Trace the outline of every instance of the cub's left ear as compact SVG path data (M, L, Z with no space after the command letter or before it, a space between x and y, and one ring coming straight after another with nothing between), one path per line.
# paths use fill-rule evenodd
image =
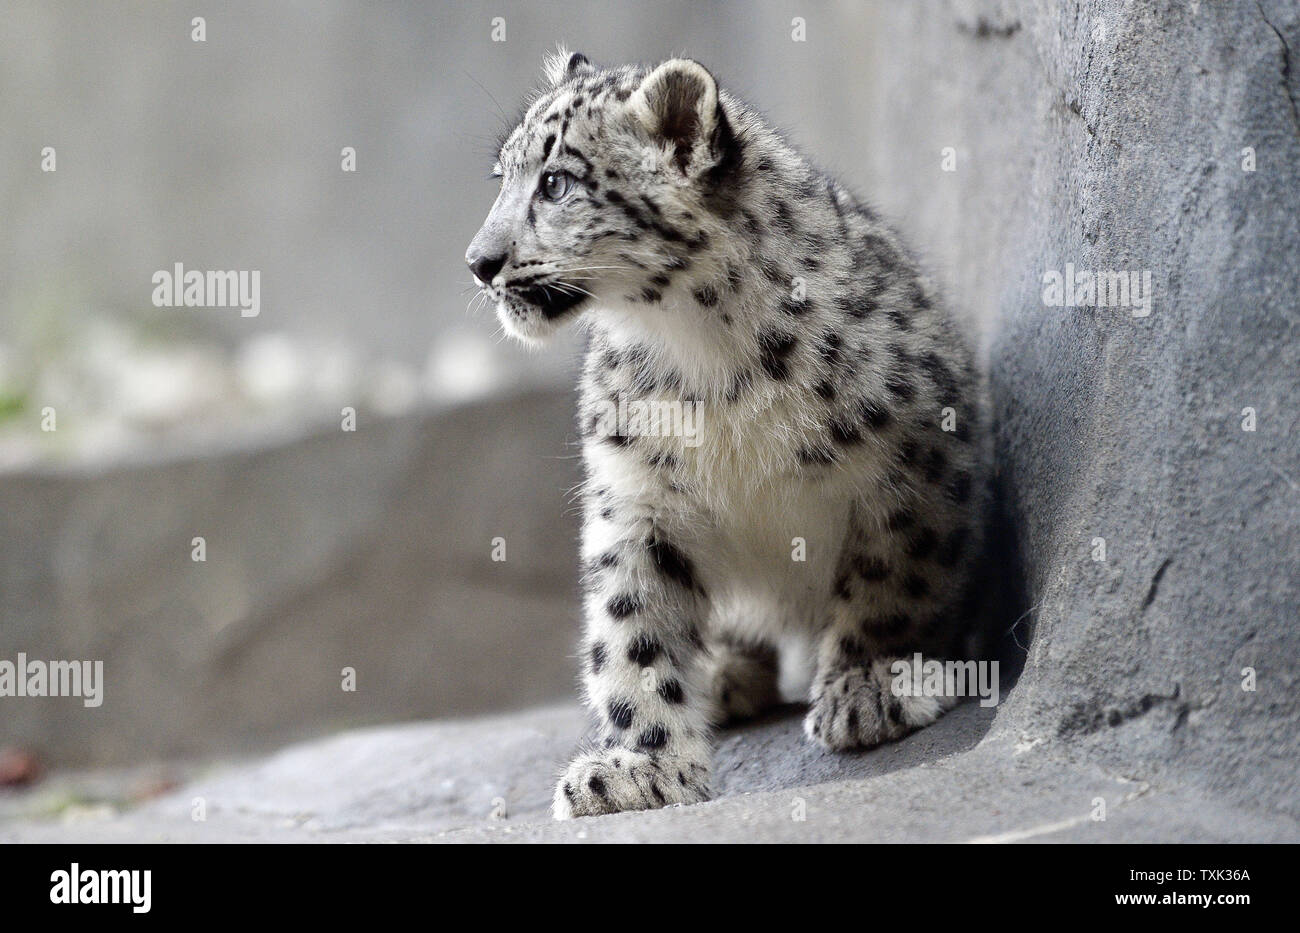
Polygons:
M673 59L662 64L647 76L629 100L629 106L654 139L665 141L671 148L675 165L685 175L694 175L713 167L722 159L731 139L729 127L719 105L717 86L714 77L697 62L685 59Z
M589 73L594 73L596 69L585 55L580 52L569 53L567 49L561 45L555 53L546 55L543 60L543 72L546 83L553 87L580 74Z

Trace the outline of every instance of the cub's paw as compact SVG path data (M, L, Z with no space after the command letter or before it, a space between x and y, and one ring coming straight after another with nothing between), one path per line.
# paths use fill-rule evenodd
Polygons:
M934 722L944 711L957 703L957 697L951 692L940 696L908 695L893 690L895 679L887 662L878 662L869 666L856 666L833 672L818 679L804 725L805 736L834 751L871 747L901 737L914 730Z
M651 809L679 803L696 803L708 799L708 770L704 765L673 756L648 754L615 747L582 754L571 763L556 787L552 808L555 819L612 813L621 811Z

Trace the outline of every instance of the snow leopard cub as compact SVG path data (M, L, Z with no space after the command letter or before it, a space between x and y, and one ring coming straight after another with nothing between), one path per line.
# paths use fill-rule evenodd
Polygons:
M713 728L726 720L755 714L777 701L778 645L802 639L816 663L804 732L831 750L870 747L930 723L955 702L953 697L895 695L890 663L914 657L961 658L973 616L965 601L981 542L982 432L976 378L969 350L894 233L847 190L813 166L694 60L604 69L563 51L547 60L545 88L502 143L494 170L502 189L465 257L508 334L538 342L567 321L580 318L590 331L578 412L584 458L585 687L601 742L575 759L559 781L552 806L558 819L706 800ZM658 401L661 420L628 425L623 412Z

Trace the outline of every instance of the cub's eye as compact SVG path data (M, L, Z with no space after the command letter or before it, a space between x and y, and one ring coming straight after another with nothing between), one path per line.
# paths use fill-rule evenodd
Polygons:
M573 176L566 172L558 171L544 174L540 180L539 191L544 198L551 201L560 201L572 190L575 180Z

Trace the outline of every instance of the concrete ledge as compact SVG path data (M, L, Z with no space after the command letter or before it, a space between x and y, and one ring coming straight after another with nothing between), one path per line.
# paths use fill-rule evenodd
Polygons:
M30 472L7 474L0 485L0 643L6 656L103 660L104 705L87 710L77 698L4 700L0 743L29 747L51 765L130 764L146 758L202 758L263 748L346 725L507 709L571 695L574 673L569 657L577 630L576 519L564 496L580 477L571 446L572 396L566 391L501 398L453 409L385 420L361 418L357 432L327 431L272 446L120 467L104 473ZM343 667L357 670L357 691L341 690ZM191 539L206 540L206 562L191 560ZM492 560L492 540L505 539L506 561Z

